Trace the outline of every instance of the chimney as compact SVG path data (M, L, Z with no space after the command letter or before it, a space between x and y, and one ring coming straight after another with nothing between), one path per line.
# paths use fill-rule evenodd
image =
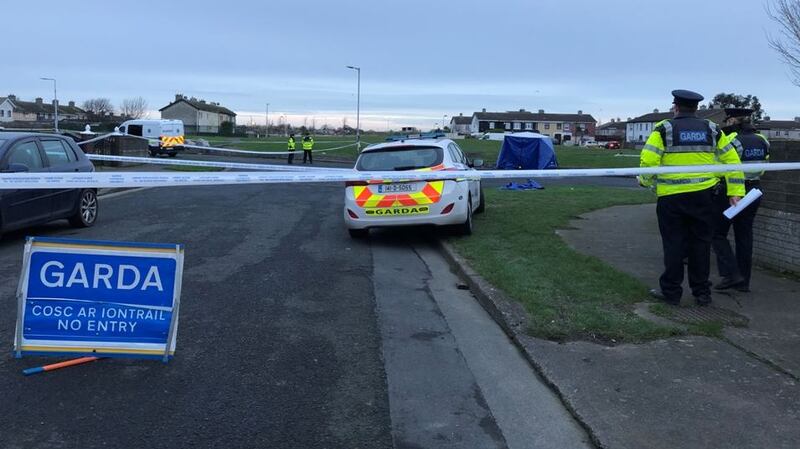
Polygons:
M194 102L198 101L197 100L197 98L195 97L191 97L190 100Z
M7 98L13 101L17 100L17 97L14 95L13 94L9 94Z
M38 97L35 99L35 103L38 104L43 104L43 99L41 97Z
M544 114L545 110L544 112L544 109L539 109L538 112L540 114Z
M653 113L659 113L659 108L658 110L657 108L653 110Z
M206 101L203 99L201 99L200 102L202 104L206 104Z
M185 97L181 94L175 94L175 100L176 102L181 100Z
M522 109L519 109L519 112L526 112L524 108L520 108Z
M73 101L69 101L68 104L69 107L75 107L75 102Z
M630 121L633 119L631 117L626 117L628 118L625 120Z
M459 113L459 117L462 117L463 115L463 113Z
M794 120L796 122L800 122L800 117L795 117Z
M583 111L582 110L578 110L578 115L583 115Z
M482 112L485 113L486 112L486 108L482 108Z
M764 121L768 122L771 121L771 117L769 116L765 116L764 119Z

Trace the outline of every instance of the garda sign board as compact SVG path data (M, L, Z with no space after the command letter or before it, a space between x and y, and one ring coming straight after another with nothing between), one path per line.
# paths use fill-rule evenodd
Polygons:
M148 358L160 358L166 361L175 352L183 263L183 245L95 241L29 237L24 248L23 267L17 292L18 310L14 349L17 358L26 355L59 355Z

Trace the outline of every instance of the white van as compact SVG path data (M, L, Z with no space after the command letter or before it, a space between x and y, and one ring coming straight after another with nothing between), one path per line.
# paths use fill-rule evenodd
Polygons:
M119 126L119 131L124 134L148 138L148 144L150 155L155 157L161 154L166 154L170 157L174 157L181 148L185 142L184 131L184 126L182 120L165 120L130 120L126 121Z

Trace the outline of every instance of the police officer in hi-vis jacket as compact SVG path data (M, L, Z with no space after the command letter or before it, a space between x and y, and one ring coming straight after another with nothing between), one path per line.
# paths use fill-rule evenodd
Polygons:
M697 304L703 306L711 303L709 275L710 267L710 254L714 220L713 191L719 182L718 174L710 172L689 172L683 173L638 176L641 186L655 187L657 195L657 214L664 255L664 271L659 280L660 289L651 290L651 295L671 305L679 305L683 292L684 258L688 258L688 275L690 288ZM715 123L696 117L697 105L704 99L699 93L683 90L676 90L672 92L674 99L673 118L657 123L641 151L640 162L641 167L709 165L718 164L740 164L738 154ZM733 205L744 195L744 176L742 172L724 172L727 187L726 198Z
M760 204L760 198L739 213L730 221L722 212L729 207L723 195L718 193L715 200L715 227L712 246L716 255L719 274L722 280L713 288L723 290L732 288L744 292L749 291L752 266L753 238L753 223ZM726 126L723 130L729 138L730 143L736 150L743 164L768 162L770 145L766 137L756 131L752 123L753 109L737 108L727 108L726 113ZM745 192L760 187L760 178L763 173L745 173ZM731 227L733 227L735 244L735 253L729 242L728 234Z

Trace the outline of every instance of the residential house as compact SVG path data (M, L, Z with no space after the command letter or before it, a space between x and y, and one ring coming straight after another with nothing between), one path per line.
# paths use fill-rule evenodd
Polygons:
M505 131L512 132L533 131L550 136L558 144L572 144L579 140L594 136L596 128L596 120L589 114L585 114L579 110L576 114L554 113L548 113L541 109L536 113L522 109L518 111L500 112L488 112L484 109L473 114L471 128L473 132Z
M186 134L206 133L210 133L214 134L219 133L221 125L226 122L231 122L235 129L236 114L228 108L222 106L218 103L210 102L203 100L199 100L193 97L188 98L180 94L176 94L175 100L159 110L163 119L183 120L184 127Z
M675 115L671 112L660 112L657 108L652 112L632 119L627 122L625 137L625 142L636 144L644 144L658 122L671 118ZM707 108L703 106L698 110L697 115L700 118L709 120L721 126L724 126L725 113L724 109L714 108Z
M472 117L467 116L463 116L463 112L458 114L460 115L451 117L449 128L451 133L455 133L461 135L466 135L471 133Z
M763 121L757 123L756 127L763 135L769 139L783 139L800 140L800 117L797 117L793 120L771 120L770 117L765 117Z
M625 140L627 122L612 118L610 122L597 126L595 137L597 141L617 141L621 142Z
M7 97L0 97L0 122L9 122L13 121L30 122L53 121L55 110L55 101L49 103L45 103L42 98L36 98L34 102L30 102L19 100L14 94ZM74 101L69 101L67 106L60 104L58 106L58 115L59 121L66 120L86 120L86 112L75 106Z

